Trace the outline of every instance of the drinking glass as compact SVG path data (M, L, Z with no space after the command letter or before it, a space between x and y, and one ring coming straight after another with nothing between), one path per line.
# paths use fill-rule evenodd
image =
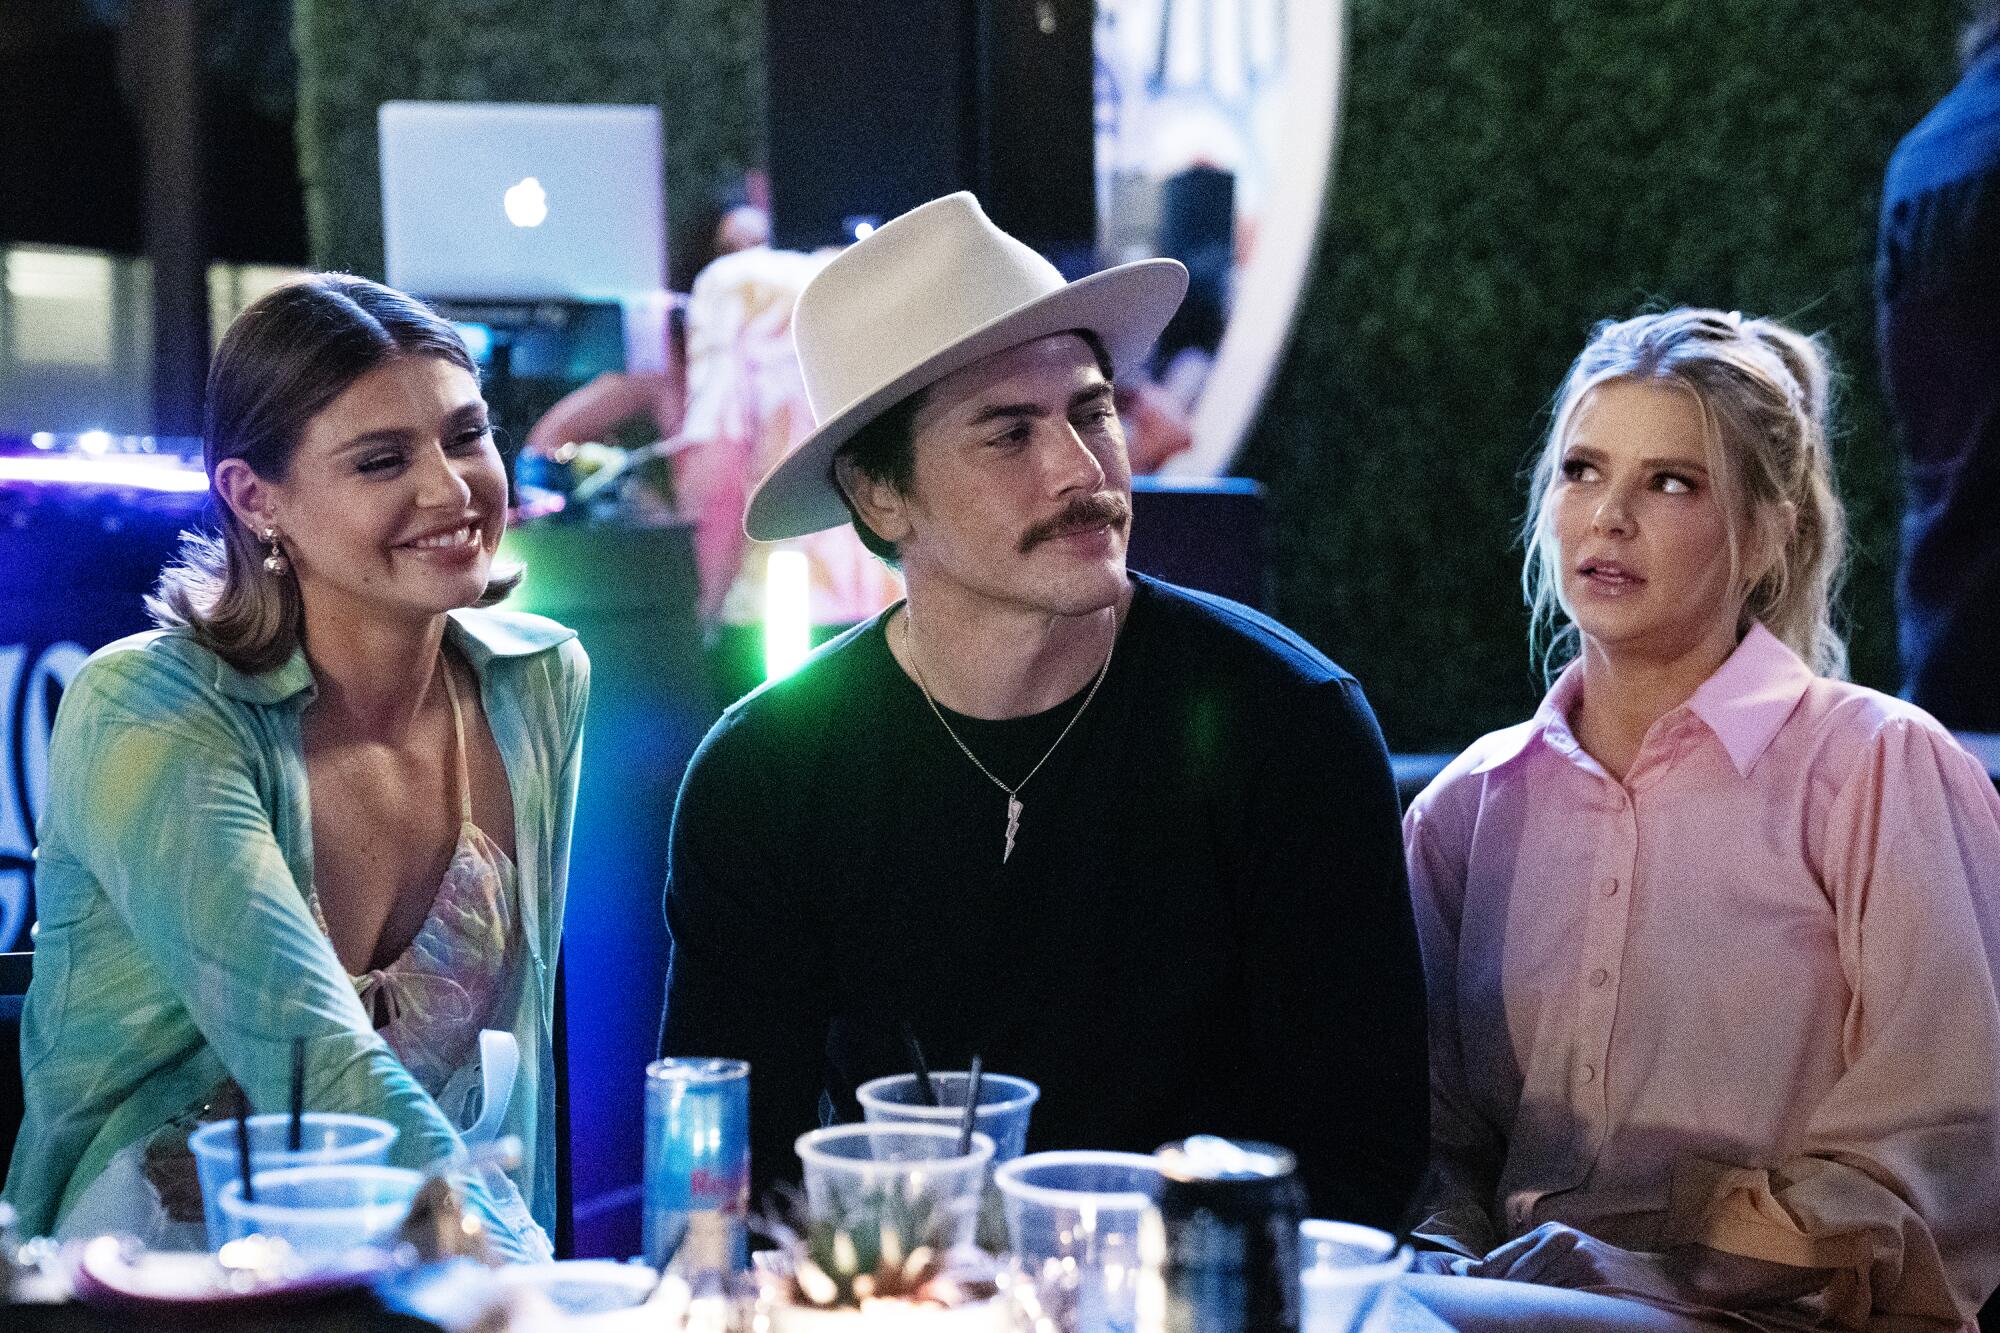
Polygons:
M412 1199L424 1178L422 1172L389 1166L345 1164L295 1167L253 1172L254 1200L244 1200L241 1179L227 1180L216 1196L227 1241L255 1234L284 1240L298 1253L309 1256L333 1256L362 1245L390 1243L407 1216Z
M1136 1327L1142 1272L1140 1236L1163 1182L1155 1159L1142 1154L1090 1151L1060 1151L1027 1155L996 1169L995 1180L1004 1202L1009 1239L1039 1314L1067 1333L1123 1333Z
M905 1239L947 1247L971 1241L986 1170L995 1150L992 1138L974 1131L968 1151L958 1152L959 1131L939 1126L861 1124L836 1126L808 1132L796 1140L809 1208L815 1220L863 1226L891 1215L904 1219L924 1234Z
M933 1106L923 1100L920 1082L914 1074L893 1075L866 1081L856 1092L868 1123L922 1123L956 1128L961 1122L970 1078L969 1072L938 1072L929 1076L941 1104ZM1039 1096L1037 1084L1022 1078L988 1073L981 1076L974 1128L994 1139L996 1165L1018 1158L1024 1152L1031 1111Z
M1380 1299L1413 1260L1409 1246L1398 1247L1394 1237L1383 1231L1352 1223L1312 1219L1300 1223L1302 1307L1302 1333L1350 1333L1361 1328Z
M288 1149L290 1116L282 1113L252 1115L247 1122L252 1172L298 1166L383 1164L399 1133L396 1127L376 1117L336 1112L305 1112L302 1117L301 1148ZM240 1176L241 1164L235 1118L203 1124L189 1136L189 1147L195 1157L210 1248L216 1248L228 1239L216 1201L223 1184Z

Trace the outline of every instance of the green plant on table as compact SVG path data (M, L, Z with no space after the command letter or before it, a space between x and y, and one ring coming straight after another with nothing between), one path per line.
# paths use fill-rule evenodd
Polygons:
M780 1220L767 1220L764 1229L779 1241L789 1260L789 1281L784 1296L793 1303L824 1308L860 1308L865 1302L896 1300L951 1307L987 1299L996 1293L994 1262L982 1250L953 1243L960 1222L953 1200L891 1187L871 1189L849 1199L836 1199L824 1212L805 1209L796 1195L787 1196L785 1210L798 1220L796 1227Z

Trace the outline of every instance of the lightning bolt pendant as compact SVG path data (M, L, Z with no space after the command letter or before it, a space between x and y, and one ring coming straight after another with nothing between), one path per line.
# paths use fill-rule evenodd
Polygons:
M1008 799L1007 825L1003 855L1003 865L1008 860L1014 847L1021 816L1024 810L1024 805L1017 797L1010 793Z

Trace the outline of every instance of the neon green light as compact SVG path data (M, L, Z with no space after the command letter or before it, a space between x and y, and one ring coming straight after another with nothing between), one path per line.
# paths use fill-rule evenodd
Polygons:
M781 550L772 552L767 563L765 593L764 646L767 681L781 679L796 670L810 652L809 571L808 557L801 551Z

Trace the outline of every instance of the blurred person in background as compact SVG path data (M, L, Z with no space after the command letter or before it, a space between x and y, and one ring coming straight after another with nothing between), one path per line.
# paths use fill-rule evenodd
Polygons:
M1877 273L1878 343L1885 385L1905 456L1905 493L1897 607L1906 696L1956 730L2000 734L2000 0L1982 0L1962 42L1963 78L1897 147L1887 171L1880 220Z

